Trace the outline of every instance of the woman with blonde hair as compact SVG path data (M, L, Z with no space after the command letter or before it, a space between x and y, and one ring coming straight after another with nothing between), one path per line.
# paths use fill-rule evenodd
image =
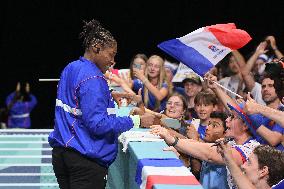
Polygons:
M156 55L151 55L147 61L146 70L144 75L142 69L135 68L133 69L133 73L136 78L138 79L134 79L132 87L135 92L137 92L141 87L142 89L142 93L143 101L146 107L151 110L158 112L159 112L165 109L167 96L168 97L172 92L172 84L169 82L165 73L164 65L164 61L160 56Z

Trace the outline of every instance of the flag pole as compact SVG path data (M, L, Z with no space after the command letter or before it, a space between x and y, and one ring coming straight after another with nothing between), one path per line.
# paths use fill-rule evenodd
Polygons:
M212 82L214 83L218 86L227 91L233 94L242 99L244 98L238 94L223 86L217 82L215 81Z

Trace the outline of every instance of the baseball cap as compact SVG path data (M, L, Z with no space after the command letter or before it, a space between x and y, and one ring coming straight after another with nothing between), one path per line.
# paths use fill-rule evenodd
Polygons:
M181 82L184 84L187 82L192 82L198 85L202 85L202 82L200 78L197 74L191 73L185 76L187 77Z
M254 122L254 120L256 120L261 119L261 115L259 114L254 114L248 115L243 111L245 104L246 103L241 103L237 105L232 105L228 103L227 104L230 109L230 110L234 111L240 116L254 136L257 136L256 130L257 130L256 126Z

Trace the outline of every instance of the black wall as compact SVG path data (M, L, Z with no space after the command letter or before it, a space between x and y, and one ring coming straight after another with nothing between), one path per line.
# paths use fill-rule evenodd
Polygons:
M85 1L39 0L21 1L9 0L0 2L0 63L1 67L0 82L0 104L3 105L6 96L15 89L16 81L27 81L31 83L31 90L37 96L39 103L32 113L33 128L53 128L54 106L56 95L56 82L38 82L38 78L59 78L60 72L68 62L77 58L83 53L78 36L82 26L82 20L97 19L108 29L112 32L118 41L117 68L127 68L131 57L138 52L143 52L148 55L158 54L169 59L175 61L164 54L157 48L157 44L163 41L182 36L198 28L212 24L233 22L240 28L246 30L254 39L240 51L247 56L266 35L275 35L280 49L284 52L284 1L237 1L221 0L217 1L203 0L140 1L136 0L128 1L99 1L95 0Z

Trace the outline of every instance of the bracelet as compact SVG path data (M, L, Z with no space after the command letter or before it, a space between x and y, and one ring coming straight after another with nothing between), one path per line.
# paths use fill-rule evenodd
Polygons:
M179 140L179 138L177 137L175 137L175 141L171 144L168 145L170 146L174 146L172 147L176 146Z
M273 48L273 51L277 51L279 49L277 48Z

